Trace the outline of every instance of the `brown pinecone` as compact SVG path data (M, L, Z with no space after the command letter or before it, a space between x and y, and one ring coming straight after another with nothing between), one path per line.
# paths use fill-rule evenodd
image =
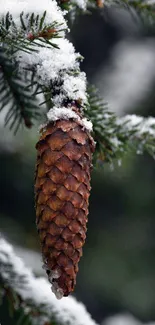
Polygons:
M41 243L44 263L44 267L52 284L52 289L58 298L69 295L74 289L76 282L76 274L78 270L78 263L82 254L82 247L85 241L86 235L86 226L88 211L88 201L90 193L90 172L92 160L92 153L94 150L94 142L88 131L85 130L79 121L75 121L71 120L59 120L56 122L50 122L42 132L40 139L36 146L38 153L37 159L35 191L36 197L36 219L37 227Z

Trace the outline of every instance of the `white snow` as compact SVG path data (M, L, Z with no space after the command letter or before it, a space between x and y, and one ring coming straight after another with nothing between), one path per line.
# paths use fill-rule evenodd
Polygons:
M40 133L40 131L46 128L47 124L48 123L43 123L39 125L38 129L38 133Z
M93 127L91 121L89 121L85 118L80 118L80 117L77 113L73 111L71 107L54 107L50 109L47 114L47 117L49 121L56 121L62 119L68 120L70 119L77 120L79 124L81 124L84 128L90 132L92 131ZM47 126L45 125L44 125L45 127ZM39 128L42 129L42 128L43 127Z
M111 149L111 158L119 156L124 152L126 152L129 147L133 147L137 154L142 154L145 150L155 158L155 117L145 117L134 115L128 115L121 117L117 117L109 112L108 114L103 111L103 115L101 112L98 117L98 125L102 127L105 135L106 140L109 144ZM120 162L117 163L120 164Z
M33 250L19 246L14 245L14 250L18 257L19 256L22 260L23 258L25 265L31 268L32 268L35 273L36 274L40 275L44 275L45 273L42 269L42 261L41 257L39 253Z
M47 117L49 121L56 121L60 119L66 119L64 120L72 119L79 120L79 116L70 108L63 107L57 108L58 107L55 107L51 108L47 114Z
M90 131L92 130L92 126L91 122L85 119L80 119L75 112L71 112L71 107L68 111L64 106L64 102L66 99L71 101L77 101L82 107L87 104L87 92L86 75L84 72L80 72L80 66L79 62L81 58L80 54L75 52L74 46L65 38L65 34L63 33L61 38L54 38L52 41L58 48L53 47L46 43L43 44L39 39L35 41L35 48L36 52L31 52L19 51L15 54L14 59L18 64L19 69L22 73L28 70L35 71L35 76L36 80L41 87L46 87L49 91L51 90L51 98L54 108L51 116L51 111L49 111L47 115L49 120L55 121L61 118L67 119L72 118L80 120L81 125L85 128ZM0 8L0 16L4 16L9 11L12 15L13 19L20 31L21 25L20 18L20 14L23 10L25 19L27 13L43 14L47 8L47 13L45 21L45 24L53 23L55 20L58 24L62 24L61 28L66 27L64 17L55 0L46 0L42 2L35 0L2 0L2 5ZM80 0L83 7L85 0ZM61 111L56 108L61 107Z
M61 104L66 97L72 100L80 100L82 106L87 103L86 84L86 76L84 72L80 72L79 63L80 55L76 53L73 44L63 37L59 38L55 38L51 41L59 47L55 48L46 44L43 47L39 46L44 44L39 40L35 40L36 45L35 48L36 52L30 52L18 51L16 54L15 59L18 63L21 70L26 69L31 69L35 68L37 80L40 85L49 87L52 83L56 81L61 84L59 94L53 100L54 104ZM12 15L15 22L20 28L20 23L18 22L20 13L24 10L24 14L35 12L39 14L44 12L47 8L47 16L45 22L47 24L56 21L56 22L64 25L64 18L55 1L56 0L46 0L42 2L26 0L25 1L19 0L14 0L18 3L15 4L13 0L7 0L0 8L0 16L4 15L9 10Z
M132 114L134 115L127 115L123 117L118 119L117 122L118 125L123 125L124 129L127 131L135 130L138 137L138 135L141 136L146 134L146 133L150 135L155 137L155 118L151 117L146 118L139 116Z
M58 95L53 96L52 100L55 107L56 106L58 107L61 106L65 98L65 95L62 93L61 93Z
M142 323L130 314L118 314L118 315L107 318L105 321L103 321L102 325L155 325L155 322L149 323L146 324Z
M80 72L79 68L79 64L78 60L80 56L79 53L76 53L73 45L67 39L61 38L57 38L59 39L54 39L54 43L59 47L59 49L47 46L43 47L39 47L40 41L35 41L39 44L36 47L37 52L31 53L24 52L19 50L16 55L16 61L18 62L20 69L25 69L29 68L32 69L35 65L36 72L36 76L39 84L49 87L51 83L57 82L63 84L59 88L60 92L59 95L53 96L52 100L55 105L61 105L64 99L68 98L72 100L79 100L82 106L87 103L86 82L86 76L84 72ZM69 75L74 72L72 71L76 71L76 75Z
M143 118L140 116L138 116L134 114L132 115L127 115L121 118L120 121L128 122L127 123L127 125L129 128L135 126L139 124L143 121Z
M93 129L93 126L91 121L90 121L85 118L82 119L82 124L86 130L87 129L90 133Z
M75 298L71 297L62 298L59 302L52 293L49 284L45 278L35 278L31 270L25 267L24 263L20 258L16 256L11 245L2 238L0 238L0 269L2 278L7 280L10 286L21 296L24 301L30 301L39 307L40 305L44 304L43 310L47 315L47 321L54 315L56 319L60 324L77 325L97 325L95 321L93 321L91 317L82 303L77 302ZM11 274L11 271L9 265L12 269L16 276L14 278ZM20 281L22 277L24 280Z
M83 72L81 72L77 75L79 76L71 76L66 74L64 77L64 80L63 89L66 94L66 95L69 99L80 100L83 104L87 103L86 85L86 74Z
M114 147L118 147L122 144L121 143L118 139L117 137L113 137L109 139L111 140L110 141Z
M86 0L72 0L72 3L75 4L80 8L85 11L87 9L87 5L88 1Z
M20 14L24 11L24 17L28 14L35 13L35 15L39 14L41 17L46 10L46 15L45 19L44 24L49 25L55 21L59 24L62 24L61 29L67 27L64 17L62 12L58 6L55 0L46 0L42 1L34 0L1 0L0 11L0 17L6 16L5 15L9 12L12 16L14 21L17 27L21 26L20 18Z
M29 67L32 68L36 64L36 73L39 80L41 84L45 85L49 85L50 81L54 80L59 78L60 71L77 69L79 68L79 64L77 61L79 54L75 53L74 46L66 39L58 38L53 41L59 48L52 48L54 47L49 48L49 45L44 47L39 47L40 41L35 41L39 44L35 48L38 52L30 53L19 51L17 54L16 59L19 63L21 68L25 68ZM63 76L63 71L62 74Z

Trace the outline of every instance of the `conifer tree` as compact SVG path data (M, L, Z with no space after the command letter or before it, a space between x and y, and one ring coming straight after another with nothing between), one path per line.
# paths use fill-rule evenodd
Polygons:
M98 95L97 89L88 85L85 73L80 70L80 63L82 58L75 50L73 45L66 37L68 26L65 18L66 12L73 16L82 10L86 13L90 6L103 8L110 2L80 0L66 1L45 0L41 2L34 0L2 0L0 11L0 97L0 111L6 110L5 126L9 126L11 132L16 133L22 124L27 128L32 128L34 123L38 118L43 120L40 129L40 137L36 145L37 155L35 182L36 221L41 246L44 266L53 291L58 299L68 295L74 290L82 248L86 238L86 228L90 190L91 171L94 165L113 162L113 160L120 160L125 153L132 147L137 152L148 151L154 158L155 152L155 119L151 117L146 118L134 115L127 115L120 118L115 115ZM16 257L11 247L2 237L0 243L0 291L2 304L6 298L15 319L18 318L18 324L75 324L95 324L83 307L79 305L73 298L65 298L59 303L49 291L49 286L45 279L35 278L31 271L27 270L20 259ZM154 22L154 5L137 1L115 0L115 5L134 9L144 22ZM77 313L70 312L70 304L74 304L77 308ZM39 93L44 99L42 103L38 102ZM41 113L43 104L46 108L46 114ZM67 314L66 314L66 303L68 303Z

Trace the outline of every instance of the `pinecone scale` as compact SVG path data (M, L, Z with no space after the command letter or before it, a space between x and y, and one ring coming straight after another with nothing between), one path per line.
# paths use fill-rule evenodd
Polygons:
M88 201L90 193L90 172L92 160L92 153L94 149L94 145L93 140L88 131L86 131L78 121L68 120L58 120L60 121L49 123L43 130L39 141L36 146L38 155L37 157L36 172L35 194L36 206L36 219L37 227L41 243L44 264L49 280L52 284L52 289L58 298L66 296L73 291L76 283L76 276L78 269L78 263L82 254L82 248L84 244L86 236L86 227L88 211Z

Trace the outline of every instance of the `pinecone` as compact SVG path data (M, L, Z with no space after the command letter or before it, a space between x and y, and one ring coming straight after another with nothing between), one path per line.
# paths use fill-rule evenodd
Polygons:
M38 153L37 159L35 191L36 201L36 219L37 227L41 243L44 264L49 280L52 284L52 290L58 299L64 296L68 296L74 289L76 282L76 276L78 269L78 263L82 254L82 247L84 244L86 236L86 227L88 211L88 201L90 193L90 172L92 160L92 153L94 150L94 142L88 131L85 130L78 120L75 121L71 120L59 120L55 122L51 122L42 130L42 134L39 141L36 146Z

